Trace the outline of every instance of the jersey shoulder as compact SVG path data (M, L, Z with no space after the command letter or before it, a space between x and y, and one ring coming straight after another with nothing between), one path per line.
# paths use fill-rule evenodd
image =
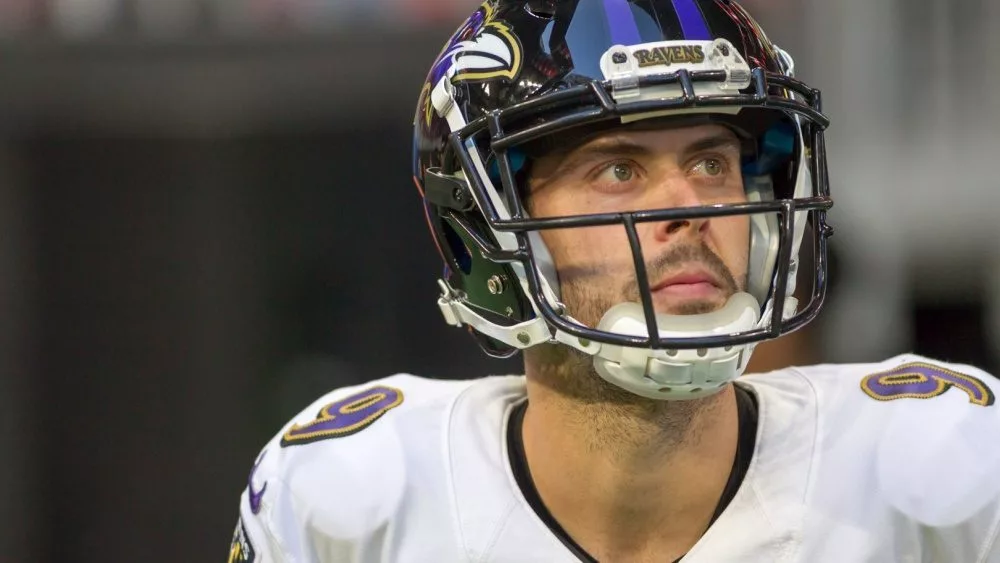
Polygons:
M264 447L252 467L241 500L242 521L253 519L267 534L269 544L280 544L282 553L296 553L317 541L354 542L379 529L398 510L408 479L408 458L441 456L440 429L451 402L477 380L457 381L434 380L407 374L399 374L360 385L337 389L319 398L292 418Z
M940 527L968 521L984 509L989 514L1000 498L1000 449L992 446L1000 432L1000 407L996 403L1000 380L975 366L946 362L913 354L903 354L878 363L833 364L794 368L764 375L760 383L764 388L788 394L810 395L816 431L816 451L821 464L838 476L857 475L857 482L867 482L872 494L879 494L900 513L925 525Z
M870 404L870 401L919 406L923 408L953 408L963 404L985 407L992 407L996 401L996 396L1000 381L992 375L974 366L947 362L914 354L902 354L877 363L829 364L794 369L806 377L815 387L819 394L833 399ZM949 399L942 401L931 401L944 395Z
M431 420L444 409L450 400L476 380L452 381L438 380L407 374L397 374L392 376L358 385L336 389L320 397L292 418L272 440L272 444L284 449L293 448L297 451L325 452L351 449L363 442L377 441L384 438L383 433L371 430L379 426L395 426L399 419ZM344 440L363 431L366 436L364 440ZM324 443L316 448L294 448L320 442ZM376 424L384 420L386 424Z
M902 354L877 363L831 364L787 368L768 373L751 375L741 380L761 394L777 396L813 396L825 417L840 413L848 417L856 416L858 409L872 409L886 415L902 412L943 411L961 414L970 411L969 407L981 407L991 412L1000 408L994 406L1000 387L1000 379L974 366L946 362L913 354ZM983 412L972 408L971 412Z

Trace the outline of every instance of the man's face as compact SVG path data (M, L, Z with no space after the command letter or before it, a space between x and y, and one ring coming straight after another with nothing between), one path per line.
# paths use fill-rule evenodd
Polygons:
M530 171L528 211L537 218L746 202L740 167L740 142L734 133L721 125L700 125L691 127L641 130L624 128L600 134L567 151L561 151L536 159ZM745 286L749 245L749 218L745 214L719 218L636 224L656 312L672 314L704 313L720 308L733 293ZM627 233L622 225L542 231L542 236L553 258L559 277L562 296L569 315L593 328L610 307L624 301L641 302Z

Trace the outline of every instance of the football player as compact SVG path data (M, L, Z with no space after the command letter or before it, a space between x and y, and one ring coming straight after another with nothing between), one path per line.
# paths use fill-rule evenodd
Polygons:
M829 190L820 93L795 78L793 59L770 41L744 9L730 0L488 0L462 25L440 53L419 96L414 129L414 176L427 222L445 264L438 303L448 324L465 327L487 353L501 357L523 352L525 374L445 382L404 374L328 393L287 424L261 452L248 478L230 557L232 561L374 563L438 562L851 562L1000 563L1000 409L995 405L996 381L976 368L906 355L871 364L792 368L740 378L756 343L796 330L818 315L826 287ZM809 272L797 272L802 247L815 256ZM812 280L801 302L793 296L797 277Z

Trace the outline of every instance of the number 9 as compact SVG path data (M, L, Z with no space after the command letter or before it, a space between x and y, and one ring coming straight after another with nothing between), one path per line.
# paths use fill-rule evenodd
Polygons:
M973 404L986 407L993 404L995 399L993 392L984 382L974 377L924 363L908 363L891 370L866 376L861 382L861 388L868 395L876 400L885 401L907 398L929 399L941 395L953 387L965 392Z
M403 402L403 394L400 390L386 386L376 386L327 405L321 409L315 420L303 425L294 424L282 435L281 446L286 446L304 444L326 439L342 437L356 433L368 427L385 413Z

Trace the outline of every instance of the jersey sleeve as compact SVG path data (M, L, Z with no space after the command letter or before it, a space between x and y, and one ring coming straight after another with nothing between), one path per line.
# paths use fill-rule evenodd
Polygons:
M278 481L269 481L267 490L255 494L270 494L275 497L265 513L262 506L256 513L249 488L243 495L240 502L240 509L226 563L349 563L357 560L358 544L362 538L338 537L329 529L315 530L310 522L308 504L297 503L288 497L288 490L282 491ZM271 483L276 485L271 491Z

